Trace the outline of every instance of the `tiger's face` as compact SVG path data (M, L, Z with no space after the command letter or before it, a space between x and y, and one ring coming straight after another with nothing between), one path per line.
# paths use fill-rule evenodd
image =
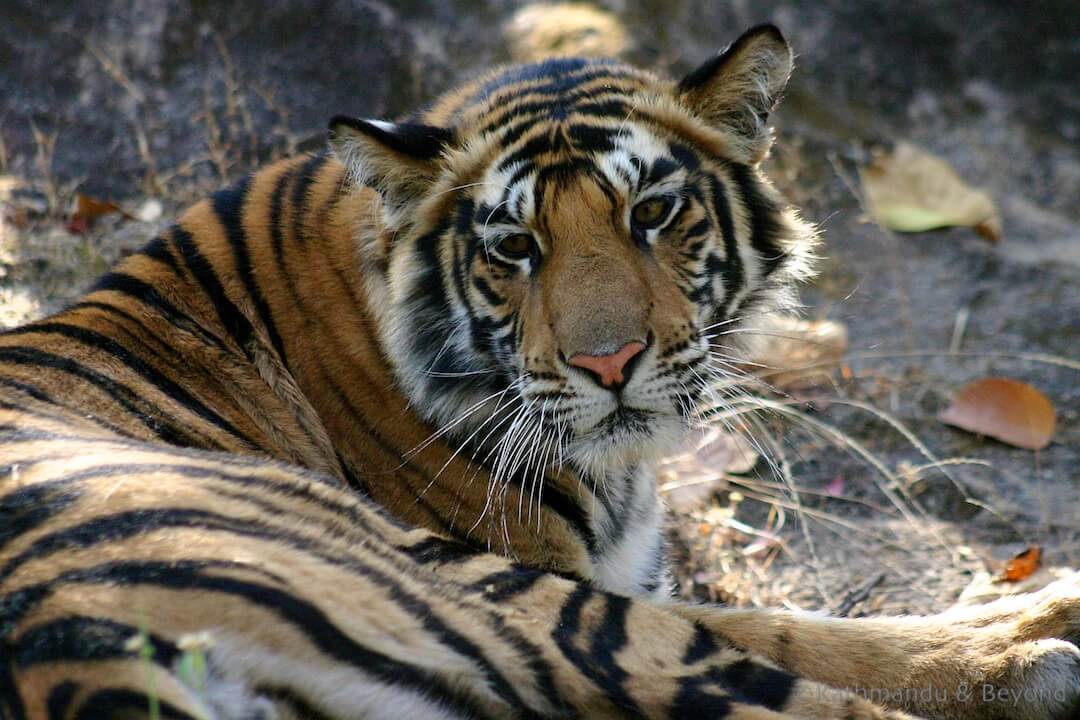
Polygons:
M801 270L810 233L782 203L756 169L770 142L764 121L790 71L790 50L778 35L753 31L677 85L612 61L560 60L496 71L445 96L416 123L396 124L338 118L332 126L334 148L359 179L380 188L386 228L380 241L366 244L373 277L368 283L400 381L417 409L474 453L489 447L489 457L507 474L567 461L594 477L660 455L685 435L697 406L734 360L730 332L749 308L774 303Z
M520 398L563 436L569 457L584 467L658 453L682 437L706 383L713 379L709 333L729 312L745 278L743 258L729 256L721 228L732 230L725 189L732 180L685 142L643 122L608 127L588 125L589 142L574 144L572 119L565 130L542 131L534 154L504 153L487 169L473 201L471 225L458 235L468 279L465 288L469 304L485 328L480 345L489 365L494 364L517 387Z

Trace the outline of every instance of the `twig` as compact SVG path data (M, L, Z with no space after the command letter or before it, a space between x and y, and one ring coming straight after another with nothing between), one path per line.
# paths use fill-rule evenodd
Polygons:
M125 73L122 68L102 51L89 41L84 41L83 45L90 54L96 58L106 72L119 84L124 88L139 105L145 104L145 95Z
M838 617L847 617L851 612L855 606L867 599L874 588L883 581L886 575L884 572L879 572L861 585L848 591L837 606L834 615Z
M59 197L60 193L58 185L52 173L52 169L55 147L59 131L55 131L50 135L39 129L31 118L30 125L36 148L35 161L38 171L42 176L45 184L47 201L50 213L57 213L61 212Z
M3 129L4 128L0 127L0 174L7 174L8 158L6 144L4 140Z
M954 354L958 353L962 345L963 339L970 313L969 308L964 307L957 311L952 336L949 347L949 353Z

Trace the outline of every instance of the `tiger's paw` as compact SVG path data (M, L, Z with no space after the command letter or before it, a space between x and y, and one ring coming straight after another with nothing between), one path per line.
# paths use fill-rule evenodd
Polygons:
M939 618L953 627L969 627L972 632L968 655L977 657L977 670L962 691L958 688L951 712L943 717L969 719L1012 718L1016 720L1064 720L1080 716L1080 572L1073 576L1051 584L1036 592L1001 599L982 607L944 614Z

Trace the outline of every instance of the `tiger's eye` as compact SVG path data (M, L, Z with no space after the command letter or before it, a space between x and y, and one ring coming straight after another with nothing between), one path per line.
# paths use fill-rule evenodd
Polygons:
M639 203L633 208L632 215L632 219L635 224L641 228L646 229L650 229L656 227L666 218L671 206L671 201L666 198L650 198Z
M533 240L531 236L523 233L519 233L505 237L497 244L496 249L502 254L511 258L522 258L530 255L533 248Z

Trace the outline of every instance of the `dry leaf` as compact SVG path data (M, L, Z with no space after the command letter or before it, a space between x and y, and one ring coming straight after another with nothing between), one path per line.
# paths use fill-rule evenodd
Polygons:
M87 231L94 221L103 216L115 213L119 213L130 218L116 203L108 201L102 201L80 193L76 195L73 210L68 225L69 232L79 234Z
M898 142L893 150L876 154L868 167L859 170L867 210L874 220L884 227L903 232L919 232L951 226L970 226L989 241L998 242L1001 238L1001 220L996 204L986 192L969 187L945 161L907 142Z
M992 377L975 381L962 388L955 398L951 406L939 414L939 419L947 424L975 433L988 436L1015 446L1036 450L1046 447L1053 437L1056 422L1054 407L1048 398L1032 386L1009 378Z
M846 485L845 479L843 475L838 474L828 484L825 488L825 492L829 495L835 497L842 497L844 493Z
M1041 566L1041 546L1030 546L1008 561L1001 573L997 578L997 582L1017 582L1027 579Z
M753 361L759 366L751 366L749 370L762 377L773 386L784 389L799 385L819 384L835 370L848 346L847 327L835 321L809 321L788 317L775 317L770 320L756 346Z
M669 507L679 512L688 512L700 508L714 493L725 485L723 475L749 472L757 462L759 456L747 440L740 436L714 428L690 442L683 452L664 461L659 468L660 489Z
M29 213L25 207L15 207L11 208L5 208L3 214L2 221L17 229L26 229L30 224L30 218Z

